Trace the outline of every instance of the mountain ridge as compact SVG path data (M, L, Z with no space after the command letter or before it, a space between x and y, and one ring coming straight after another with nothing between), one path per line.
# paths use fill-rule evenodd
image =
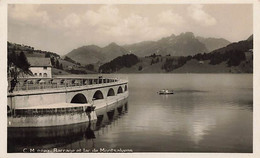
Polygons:
M94 64L99 62L103 63L108 62L119 56L127 54L134 54L139 57L143 57L148 56L152 54L168 55L175 56L183 56L194 55L200 53L208 53L212 51L223 47L231 43L223 38L215 38L211 37L207 38L196 36L191 32L185 32L178 35L172 34L170 36L164 37L156 41L144 41L136 43L125 45L118 45L117 43L113 42L104 47L99 47L95 45L91 45L83 46L73 50L66 55L76 61L82 64ZM95 47L94 51L91 47Z
M225 46L226 46L231 43L231 42L223 38L211 38L213 37L206 38L199 36L195 37L201 42L204 43L209 52L210 52L217 49L222 47Z
M201 53L191 56L184 56L180 57L174 56L167 56L169 55L164 56L156 54L144 57L139 57L139 62L135 63L130 67L123 67L117 66L117 73L253 73L253 40L250 35L248 39L237 42L231 43L224 47L215 50L208 53ZM101 65L102 69L111 70L115 67L115 63L113 66L105 64ZM112 71L106 71L110 73L115 73ZM119 59L122 57L116 57Z

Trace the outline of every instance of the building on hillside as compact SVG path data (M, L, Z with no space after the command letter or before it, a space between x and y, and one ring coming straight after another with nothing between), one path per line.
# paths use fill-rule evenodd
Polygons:
M204 62L205 61L201 60L197 62L200 64L204 64Z
M30 64L30 69L33 75L33 77L40 78L52 78L52 67L50 58L46 58L32 57L28 57L27 59Z

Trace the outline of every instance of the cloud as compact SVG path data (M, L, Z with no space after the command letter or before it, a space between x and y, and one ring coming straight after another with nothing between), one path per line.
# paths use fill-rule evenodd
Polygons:
M132 13L126 17L122 17L118 15L116 16L117 21L109 22L111 23L105 22L100 22L99 25L95 25L95 33L100 35L104 41L104 43L108 41L120 43L131 43L135 41L140 41L149 39L149 40L161 38L163 34L164 35L169 34L170 29L166 29L161 27L160 24L156 24L152 23L148 17L146 17L139 15L135 13Z
M83 18L85 23L87 27L91 27L92 33L102 37L99 41L108 41L112 41L120 43L130 43L134 41L137 41L157 39L165 35L173 34L174 26L181 26L184 22L183 18L180 15L172 13L171 11L166 12L162 12L159 16L155 17L156 20L152 20L149 18L133 12L127 15L120 14L119 10L116 6L112 5L104 5L106 6L101 6L98 10L94 11L93 10L89 10L85 13ZM161 27L162 24L167 25L167 27ZM158 24L158 19L160 21Z
M63 21L64 26L67 28L71 28L78 27L80 25L81 21L81 20L80 16L74 13L69 14L68 17L67 15Z
M203 9L203 5L201 5L195 4L197 5L193 5L189 6L187 10L188 10L188 14L192 19L196 21L202 25L209 26L215 25L217 23L216 19L204 11L206 10Z
M40 11L39 9L39 5L31 5L27 4L25 5L21 5L15 4L17 5L10 5L9 10L8 12L10 17L16 20L32 24L35 24L35 22L39 23L46 24L48 23L50 18L49 17L46 11Z
M111 5L107 5L99 8L96 12L91 10L86 12L85 15L85 19L88 24L92 26L101 25L115 25L120 20L119 11L117 8Z
M185 21L183 17L178 14L174 13L170 10L165 11L161 12L158 16L158 22L165 25L176 26L176 25L178 26L183 25Z
M85 22L88 26L92 27L94 32L102 36L104 41L110 39L105 39L105 36L110 38L111 41L116 40L123 42L134 40L132 39L135 38L145 37L147 33L148 35L150 32L150 23L148 18L139 15L134 13L129 14L128 16L121 16L117 7L112 5L105 5L107 6L102 6L96 11L94 11L90 10L86 12L84 18Z
M125 29L120 31L125 34L125 36L132 40L133 42L136 38L136 40L140 40L155 39L162 36L162 34L165 35L165 31L167 32L170 30L161 27L161 25L156 22L155 23L151 21L152 20L147 17L145 17L132 13L128 18L124 19L122 28L124 28ZM130 42L132 41L127 41Z
M38 41L39 48L49 50L53 49L62 52L69 51L74 48L82 45L93 44L104 46L111 42L115 42L119 44L128 44L148 40L156 40L174 34L178 34L182 32L191 31L196 35L221 37L233 39L235 41L242 38L252 30L252 5L241 5L233 7L233 5L183 5L163 5L159 4L155 6L143 4L137 5L115 5L87 4L83 5L79 4L68 5L58 4L35 4L31 5L25 4L8 4L8 40L13 42L22 43L34 46ZM231 36L229 28L235 28L234 32ZM226 14L226 17L218 21L216 19ZM218 29L225 24L228 27ZM232 27L239 24L242 27ZM204 30L205 26L211 26ZM241 34L235 34L235 32L241 32ZM64 48L59 46L64 44ZM212 12L207 11L211 8ZM243 22L240 21L243 16ZM229 22L232 18L232 23ZM225 14L223 11L225 8Z
M163 10L156 15L159 15L152 18L133 11L132 13L126 14L116 5L102 5L98 8L79 11L75 10L72 12L65 12L56 16L54 16L51 9L48 10L45 6L39 7L42 5L12 5L9 9L10 17L15 21L20 21L19 24L25 27L31 26L43 28L50 33L54 32L66 38L71 38L82 39L82 41L89 41L95 44L106 44L110 42L127 43L131 43L136 41L149 40L155 40L173 33L177 27L183 26L184 21L183 17L178 14L174 13L170 10L165 11Z

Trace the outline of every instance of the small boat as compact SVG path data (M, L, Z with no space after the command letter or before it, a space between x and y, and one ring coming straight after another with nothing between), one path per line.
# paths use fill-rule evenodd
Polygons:
M174 91L172 90L164 89L162 90L161 90L157 93L160 95L174 94Z

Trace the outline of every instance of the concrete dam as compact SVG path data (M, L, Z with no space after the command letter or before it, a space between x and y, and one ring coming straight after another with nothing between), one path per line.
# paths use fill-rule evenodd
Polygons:
M128 80L116 79L92 78L73 78L63 78L41 79L20 79L13 92L14 93L8 93L8 103L7 107L8 115L8 127L41 127L54 126L67 125L91 121L96 121L98 116L114 114L115 109L119 111L127 107L128 91ZM87 109L92 109L88 115Z

